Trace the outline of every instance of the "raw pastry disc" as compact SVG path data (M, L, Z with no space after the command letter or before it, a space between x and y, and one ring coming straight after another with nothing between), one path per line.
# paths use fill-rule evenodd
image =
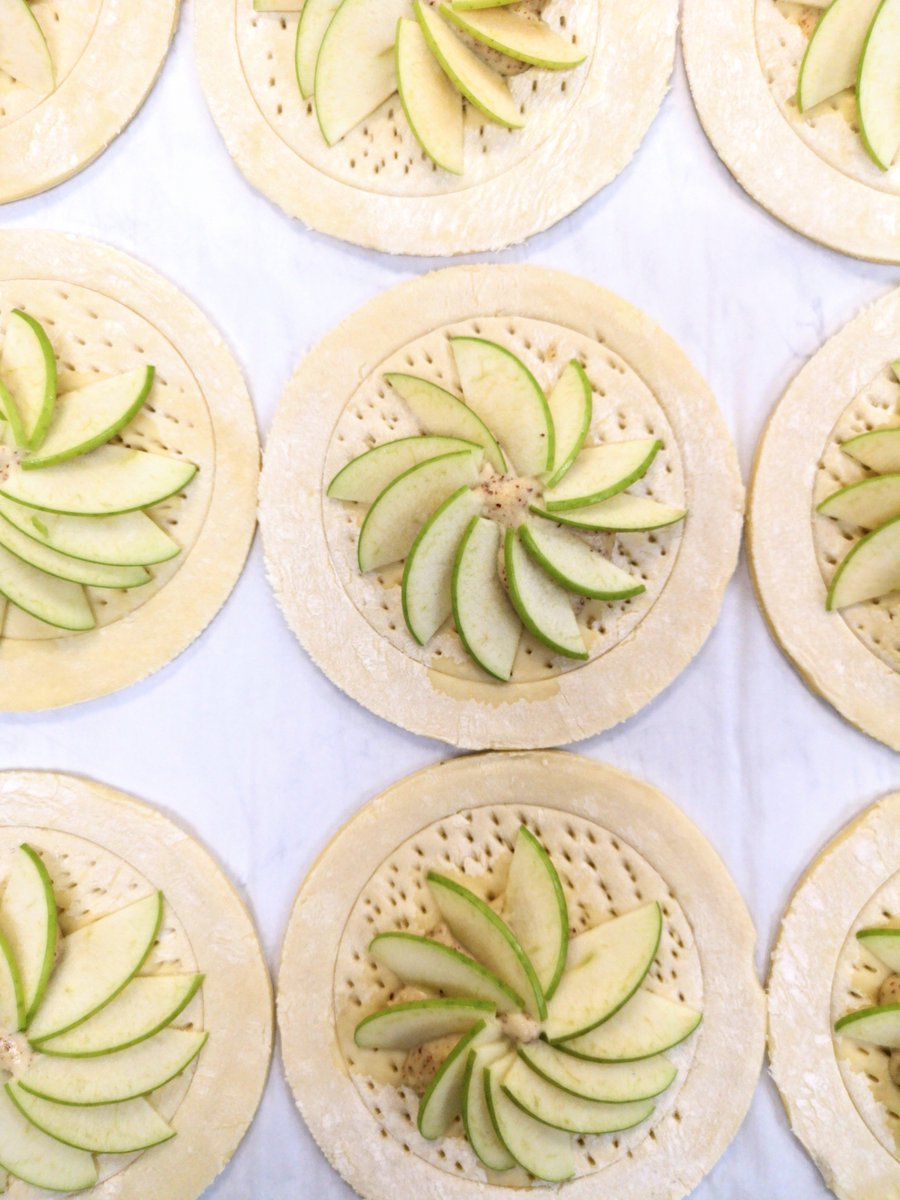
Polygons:
M261 492L261 518L268 572L288 622L313 659L338 686L374 712L411 731L470 748L526 748L571 742L600 732L631 716L656 696L686 667L711 631L736 560L744 498L734 450L709 388L674 343L645 316L612 294L566 274L527 266L450 268L406 283L375 299L341 325L307 356L289 384L269 435ZM665 444L640 486L661 501L689 509L686 522L648 534L619 535L614 549L622 566L645 579L647 592L630 600L584 608L580 620L592 657L578 665L523 637L512 683L498 684L471 664L449 622L424 648L406 630L400 603L400 573L393 567L361 577L355 560L359 514L323 495L329 481L343 464L372 444L419 431L411 415L383 381L384 371L399 370L427 376L453 390L459 387L447 336L462 331L493 339L520 356L546 390L576 354L584 363L595 394L592 436L614 440L656 434Z
M179 8L178 0L155 0L151 3L101 0L31 0L31 9L46 38L56 73L56 89L44 97L0 71L0 204L40 193L70 178L97 158L134 117L159 75L175 30Z
M900 288L861 313L823 346L793 381L772 414L758 447L751 489L748 522L749 555L757 596L772 632L805 681L855 726L900 751L900 599L897 595L832 613L824 609L828 581L854 539L846 540L834 522L816 513L813 506L835 490L865 475L838 447L841 442L868 429L900 423L900 387L888 366L900 350Z
M849 93L801 115L794 98L808 31L822 11L783 0L737 0L724 6L716 0L685 0L682 23L684 57L693 98L702 124L718 155L742 187L763 207L793 229L833 249L865 259L900 263L900 161L884 173L868 157L855 125L855 105Z
M195 1200L227 1165L253 1119L268 1075L273 1035L271 983L255 930L243 902L210 854L179 826L158 811L111 787L72 776L45 772L7 771L0 773L0 877L5 876L9 857L24 839L44 854L62 901L61 927L67 931L158 889L167 901L159 940L143 971L204 971L203 988L178 1023L189 1017L210 1034L194 1068L153 1095L154 1103L178 1131L176 1138L139 1156L99 1156L101 1184L77 1195L93 1200ZM7 1200L34 1200L48 1194L11 1178Z
M301 99L293 61L299 13L254 13L252 0L199 0L195 7L195 40L202 85L228 149L247 179L286 211L314 229L360 245L392 253L447 255L502 249L556 223L613 180L631 160L657 112L668 87L674 59L678 4L669 0L551 0L542 11L543 19L587 50L587 61L573 71L528 70L509 80L515 101L524 111L526 126L512 134L470 109L467 122L465 175L457 176L435 169L415 141L396 94L333 148L324 144L312 102Z
M764 1002L753 964L755 933L742 900L719 858L693 825L661 794L637 779L583 758L557 751L460 757L415 774L368 803L326 848L302 885L286 934L278 985L278 1011L285 1071L303 1117L329 1161L365 1200L390 1200L399 1195L434 1200L464 1200L474 1194L498 1199L536 1194L524 1175L489 1178L461 1136L428 1143L415 1130L416 1096L398 1084L398 1056L355 1048L351 1032L362 1017L387 1003L394 979L368 959L367 946L374 934L396 928L428 933L438 918L423 876L431 867L466 876L468 885L487 898L502 893L517 829L524 822L539 836L560 869L572 923L580 929L654 898L662 904L665 931L647 987L704 1010L698 1035L683 1046L674 1096L661 1100L651 1120L626 1134L578 1139L575 1178L561 1189L571 1200L676 1200L693 1190L721 1155L743 1119L758 1079L764 1040Z
M43 624L7 605L0 641L0 711L21 711L49 708L100 697L129 685L160 669L189 646L218 612L240 575L254 533L259 450L254 411L238 367L216 330L192 303L170 283L130 257L102 244L54 233L0 232L0 331L14 307L22 306L46 325L58 360L60 391L148 363L157 368L149 402L122 434L127 444L184 457L201 468L186 490L148 512L182 546L182 554L154 569L152 582L127 592L88 589L98 627L76 635Z
M875 1004L878 986L886 971L858 942L854 933L865 926L896 925L900 914L900 792L884 797L841 831L816 858L795 890L783 920L768 982L769 1054L772 1070L793 1130L815 1161L829 1188L842 1200L877 1200L900 1193L900 1164L896 1142L897 1117L873 1092L882 1088L887 1072L887 1056L877 1049L831 1036L834 1022L849 1011ZM889 1106L895 1108L900 1094L895 1087Z

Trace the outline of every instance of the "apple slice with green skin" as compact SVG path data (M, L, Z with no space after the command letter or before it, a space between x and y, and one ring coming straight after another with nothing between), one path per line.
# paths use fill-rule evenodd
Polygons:
M544 1032L551 1042L567 1040L580 1036L609 1018L627 1003L643 981L652 964L658 948L662 927L661 911L658 903L652 902L621 916L602 923L570 940L566 969L548 1009Z
M468 1053L462 1092L461 1108L464 1129L468 1141L479 1160L489 1169L500 1172L509 1170L517 1164L497 1135L487 1102L484 1077L486 1068L503 1060L504 1066L498 1066L499 1072L512 1065L512 1055L506 1043L498 1042L480 1046Z
M549 524L531 522L519 527L519 538L530 556L559 586L579 595L606 600L620 600L645 592L645 586L592 548L576 534Z
M22 463L23 469L41 469L87 453L110 440L134 418L147 399L153 386L154 367L145 366L58 396L52 424L39 450L32 453Z
M26 0L0 0L0 29L4 30L0 44L0 69L27 87L43 95L52 91L55 85L55 72L52 58L43 32Z
M842 444L841 449L861 464L880 474L900 473L900 426L873 430L850 439Z
M386 1050L407 1050L448 1035L465 1033L475 1025L495 1015L494 1004L484 1001L448 997L402 1003L379 1010L364 1019L357 1025L354 1035L355 1044L363 1048Z
M559 483L573 463L581 450L590 427L593 409L592 387L582 366L577 360L572 360L562 373L548 398L548 402L554 429L554 457L547 486L552 487Z
M685 1005L640 988L616 1014L586 1034L557 1044L558 1051L579 1058L604 1063L628 1062L652 1057L672 1048L686 1039L698 1027L702 1018L701 1013Z
M314 90L316 110L321 131L328 145L334 145L397 91L394 48L398 20L408 13L408 0L382 0L374 7L369 0L342 0L323 36L317 59Z
M505 348L485 339L474 337L453 337L451 345L466 403L474 410L498 439L519 473L523 475L542 474L554 463L555 447L553 420L544 393L532 374L518 358Z
M140 511L111 516L100 519L34 511L0 496L0 516L37 543L69 557L92 563L121 567L151 565L167 561L180 553L180 547L150 518Z
M604 444L583 450L573 466L559 485L545 490L543 498L543 508L552 513L582 508L593 505L623 491L645 475L663 444L653 437Z
M459 451L429 459L407 470L384 489L369 509L362 526L358 542L358 566L363 573L402 559L406 556L425 521L446 499L461 487L473 487L478 481L483 455L480 447L471 450Z
M529 632L554 652L574 659L587 660L588 654L567 593L526 553L515 530L506 528L504 549L506 576L510 598L519 617Z
M676 1077L678 1070L667 1060L659 1056L634 1062L618 1063L603 1063L586 1061L566 1054L543 1041L539 1040L519 1047L519 1056L531 1070L548 1082L577 1097L588 1100L613 1104L631 1103L651 1099L667 1089Z
M376 936L369 947L369 953L376 962L392 971L406 984L443 992L448 995L490 1001L500 1013L520 1011L524 1006L522 998L493 973L479 963L449 946L424 937L403 932L394 932Z
M501 539L500 529L495 523L481 517L474 517L458 546L451 583L452 611L457 632L468 654L487 673L504 682L511 676L521 632L521 624L509 600L498 573L498 557Z
M504 78L490 68L456 36L434 9L418 0L414 0L414 11L430 49L452 84L469 102L489 119L508 128L522 128L524 120Z
M435 1074L420 1101L417 1119L418 1130L425 1139L434 1140L444 1136L457 1116L461 1115L463 1090L469 1054L483 1043L495 1042L498 1032L496 1024L482 1021L461 1037Z
M38 1129L67 1146L97 1154L127 1154L148 1149L173 1138L176 1132L144 1098L138 1098L115 1104L85 1107L57 1104L29 1094L16 1084L7 1084L7 1093L23 1115Z
M539 841L524 825L518 831L508 875L504 898L504 919L532 964L545 997L548 1002L557 986L565 965L568 943L568 910L560 879L550 857Z
M404 618L412 636L422 645L426 644L450 616L452 609L451 593L453 569L458 546L470 522L480 512L482 505L480 495L464 486L451 495L429 518L416 537L405 562L401 590Z
M82 585L50 576L26 563L0 546L0 593L19 608L47 624L74 632L82 632L95 628L96 621Z
M304 99L309 98L315 90L316 67L323 38L342 0L305 0L298 24L297 39L295 49L295 66L299 88Z
M400 396L427 434L456 437L481 446L487 460L499 474L505 474L508 468L501 448L484 422L460 399L431 381L401 373L388 373L383 377Z
M841 1035L851 1037L856 1040L888 1049L900 1049L900 1004L869 1007L846 1015L836 1022L835 1031Z
M144 566L127 567L109 566L71 558L30 538L5 520L0 520L0 546L24 562L50 576L82 585L103 588L128 589L146 584L152 577Z
M488 1107L497 1135L512 1158L521 1166L537 1178L550 1182L562 1182L572 1177L575 1167L571 1136L536 1119L526 1112L511 1099L504 1086L506 1080L515 1068L515 1062L508 1070L503 1063L487 1067L483 1074Z
M550 512L539 505L530 505L530 511L539 516L575 528L596 531L629 532L645 532L669 526L682 520L686 515L687 510L662 504L650 498L621 492L601 502L581 508L559 512Z
M66 1032L92 1016L115 998L137 973L151 951L162 921L163 893L155 892L72 932L62 940L60 958L50 978L43 1001L28 1028L29 1041L36 1042Z
M93 1187L99 1178L93 1155L66 1146L37 1129L20 1111L11 1099L6 1088L0 1088L0 1169L4 1169L21 1181L32 1186L58 1192L74 1192Z
M427 881L440 913L456 939L519 996L523 997L525 1010L535 1019L543 1020L547 1012L545 1000L533 966L507 924L479 897L459 883L434 871L428 871Z
M534 21L499 7L482 11L462 10L443 4L440 9L442 15L476 40L514 59L543 69L558 70L571 69L583 62L586 56L570 41L562 37L541 21Z
M451 453L478 449L476 443L458 438L441 436L413 436L378 445L350 461L332 480L326 493L331 499L372 504L384 490L402 474L422 462Z
M867 33L879 4L879 0L834 0L817 25L809 41L800 69L797 94L798 109L804 112L855 84L860 60Z
M866 149L875 163L884 170L889 170L900 148L900 90L897 86L898 61L900 61L900 0L882 0L868 30L860 59L856 92L861 136Z
M9 940L0 931L0 1031L14 1032L24 1028L26 1010L24 999L22 978Z
M819 504L817 511L824 515L853 524L865 529L874 529L900 514L900 473L871 477L845 487L834 493Z
M464 172L464 114L462 97L444 72L430 49L418 21L402 17L398 23L396 46L396 73L401 103L413 134L426 154L441 168L459 176Z
M900 929L890 928L872 928L859 930L856 935L859 942L878 958L880 962L886 966L893 972L900 973Z
M135 976L118 996L93 1016L66 1033L47 1039L31 1038L32 1045L44 1055L71 1058L93 1058L114 1054L152 1038L170 1025L184 1010L202 986L204 976L200 974Z
M42 859L30 845L22 844L15 855L0 905L0 929L7 939L21 979L23 1006L22 1018L17 1028L23 1028L34 1015L42 1000L53 965L58 937L57 907L51 880Z
M828 611L838 610L863 601L878 598L900 589L900 516L895 518L861 538L842 561L833 577L826 601Z
M16 442L20 449L38 450L53 419L57 387L56 358L43 327L32 317L20 310L12 310L8 323L0 363L0 374L5 386L4 405Z
M580 1098L539 1076L520 1056L505 1076L502 1086L503 1092L528 1115L552 1128L576 1134L606 1134L629 1129L647 1119L655 1109L653 1100L617 1103L608 1103Z
M70 1058L37 1056L18 1082L23 1091L55 1103L78 1106L90 1106L117 1103L149 1094L181 1074L199 1054L208 1037L208 1033L164 1028L159 1034L130 1048L97 1058Z

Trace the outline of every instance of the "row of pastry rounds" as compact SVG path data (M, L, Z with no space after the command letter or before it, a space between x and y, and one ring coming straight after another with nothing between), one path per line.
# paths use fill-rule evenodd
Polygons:
M566 216L617 177L636 153L668 89L675 55L678 7L674 0L609 1L598 14L584 0L555 0L539 9L551 36L577 44L570 70L524 69L493 49L512 77L498 85L520 112L525 129L510 131L469 107L465 136L474 168L464 176L437 169L412 136L396 92L331 147L325 144L316 119L315 96L298 86L293 58L303 0L200 0L194 13L197 60L207 98L228 149L248 180L304 224L350 242L392 253L443 255L495 250L521 241ZM698 115L721 158L750 195L790 227L836 250L875 261L900 262L900 163L884 171L865 156L849 103L824 103L802 114L793 100L802 53L819 8L776 0L744 0L725 11L712 0L690 0L683 13L684 54ZM90 0L59 10L51 0L7 0L4 22L29 9L43 30L52 64L46 85L15 77L17 26L3 39L14 47L0 59L0 203L36 194L63 181L92 162L134 116L160 71L177 23L179 0L165 0L136 12ZM42 131L55 129L51 147Z
M518 830L523 825L541 842L561 872L569 905L590 928L654 900L665 914L663 932L649 976L649 991L675 1007L686 1000L703 1012L687 1054L669 1053L679 1072L674 1101L624 1135L601 1134L578 1139L576 1175L564 1187L568 1196L681 1200L711 1171L742 1123L758 1082L768 1021L769 1059L791 1126L840 1200L893 1195L900 1182L895 1126L897 1089L879 1058L832 1034L835 1018L868 1004L881 979L871 964L860 964L856 932L873 924L893 929L900 920L894 895L900 862L900 793L884 797L824 848L801 881L784 916L765 997L757 979L754 925L726 868L700 832L666 797L644 782L591 760L558 751L460 757L410 776L365 805L322 852L301 885L281 950L277 1005L283 1068L299 1109L322 1152L364 1200L385 1200L399 1193L464 1200L475 1184L481 1196L524 1197L534 1191L534 1180L484 1174L456 1123L435 1141L416 1131L416 1092L398 1072L397 1054L356 1051L346 1032L388 1003L410 1004L390 970L369 960L371 936L397 929L421 938L437 927L424 876L435 867L501 899ZM230 1160L252 1121L268 1078L274 1027L271 979L252 919L221 868L198 842L161 812L111 788L74 776L24 771L0 772L0 880L5 880L18 846L26 841L44 860L52 886L66 889L61 931L66 936L154 889L166 899L165 936L178 938L177 969L202 972L202 1007L190 1010L209 1038L165 1116L177 1136L136 1156L99 1155L100 1184L78 1194L178 1200L195 1200ZM28 1200L34 1188L13 1177L6 1193L12 1200ZM171 970L162 958L143 973Z

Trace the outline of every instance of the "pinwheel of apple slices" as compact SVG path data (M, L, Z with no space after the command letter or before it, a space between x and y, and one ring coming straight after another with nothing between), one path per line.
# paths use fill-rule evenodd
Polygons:
M761 1057L762 1004L753 972L750 925L724 870L686 822L647 786L586 761L557 753L456 760L408 779L375 801L341 832L302 887L285 941L278 1002L286 1070L303 1114L325 1153L362 1196L376 1200L396 1193L453 1199L480 1183L486 1194L519 1195L538 1182L565 1182L573 1196L675 1198L692 1189L729 1141L749 1099ZM718 1097L704 1091L738 995L742 1004L748 1057ZM636 833L652 828L679 845L679 862L650 848ZM717 963L710 955L720 920L737 936ZM680 884L693 868L697 886L685 892ZM320 931L314 964L310 922ZM707 892L719 915L704 913Z
M704 387L671 344L639 315L595 288L547 271L484 268L445 272L390 293L343 326L302 367L289 388L270 440L260 508L270 574L291 623L316 660L354 697L407 728L470 746L556 744L603 729L634 712L683 667L706 635L730 569L739 525L740 492L729 445ZM689 580L701 557L707 583L698 590ZM319 476L322 493L299 483Z

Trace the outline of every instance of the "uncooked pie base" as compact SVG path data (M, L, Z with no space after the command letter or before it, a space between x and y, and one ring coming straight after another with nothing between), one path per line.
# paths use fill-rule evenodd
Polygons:
M4 878L11 853L22 840L30 841L47 860L62 909L61 926L66 932L158 889L165 894L166 905L159 940L141 973L201 970L206 975L202 990L175 1022L182 1026L194 1021L210 1035L193 1068L153 1095L153 1104L174 1124L179 1136L138 1156L99 1156L102 1183L79 1195L88 1200L195 1200L228 1163L255 1114L268 1073L272 1040L271 985L252 921L238 895L206 850L168 817L114 789L76 777L42 772L0 772L0 878ZM37 1200L47 1193L11 1179L8 1200Z
M820 547L826 553L836 537L849 548L840 535L821 527L819 548L813 532L824 519L813 514L813 501L825 487L821 463L829 461L843 421L854 422L854 411L875 413L892 386L885 373L886 365L897 357L900 328L900 290L894 291L860 314L824 345L794 380L772 414L757 451L748 516L749 559L759 601L772 632L806 682L857 727L900 751L900 672L896 668L895 599L854 606L841 614L825 611L826 585L823 574L834 567L817 558Z
M521 1174L489 1180L461 1137L428 1144L414 1130L415 1099L391 1083L395 1055L361 1054L352 1043L352 1028L361 1016L389 1000L389 982L365 959L367 940L410 913L425 930L435 915L420 877L431 866L464 874L470 887L494 897L503 886L515 830L524 819L556 857L576 928L656 897L665 911L665 937L646 986L703 1008L700 1031L671 1056L684 1071L649 1122L625 1134L577 1139L578 1178L560 1189L573 1200L676 1200L691 1191L717 1160L742 1120L757 1082L764 1034L764 1008L752 961L755 935L745 908L722 863L691 823L665 798L642 782L586 759L557 752L500 754L455 759L407 778L367 805L330 843L302 885L286 935L280 971L278 1008L285 1069L301 1112L328 1159L365 1200L417 1195L425 1200L466 1200L473 1192L499 1200L535 1194Z

